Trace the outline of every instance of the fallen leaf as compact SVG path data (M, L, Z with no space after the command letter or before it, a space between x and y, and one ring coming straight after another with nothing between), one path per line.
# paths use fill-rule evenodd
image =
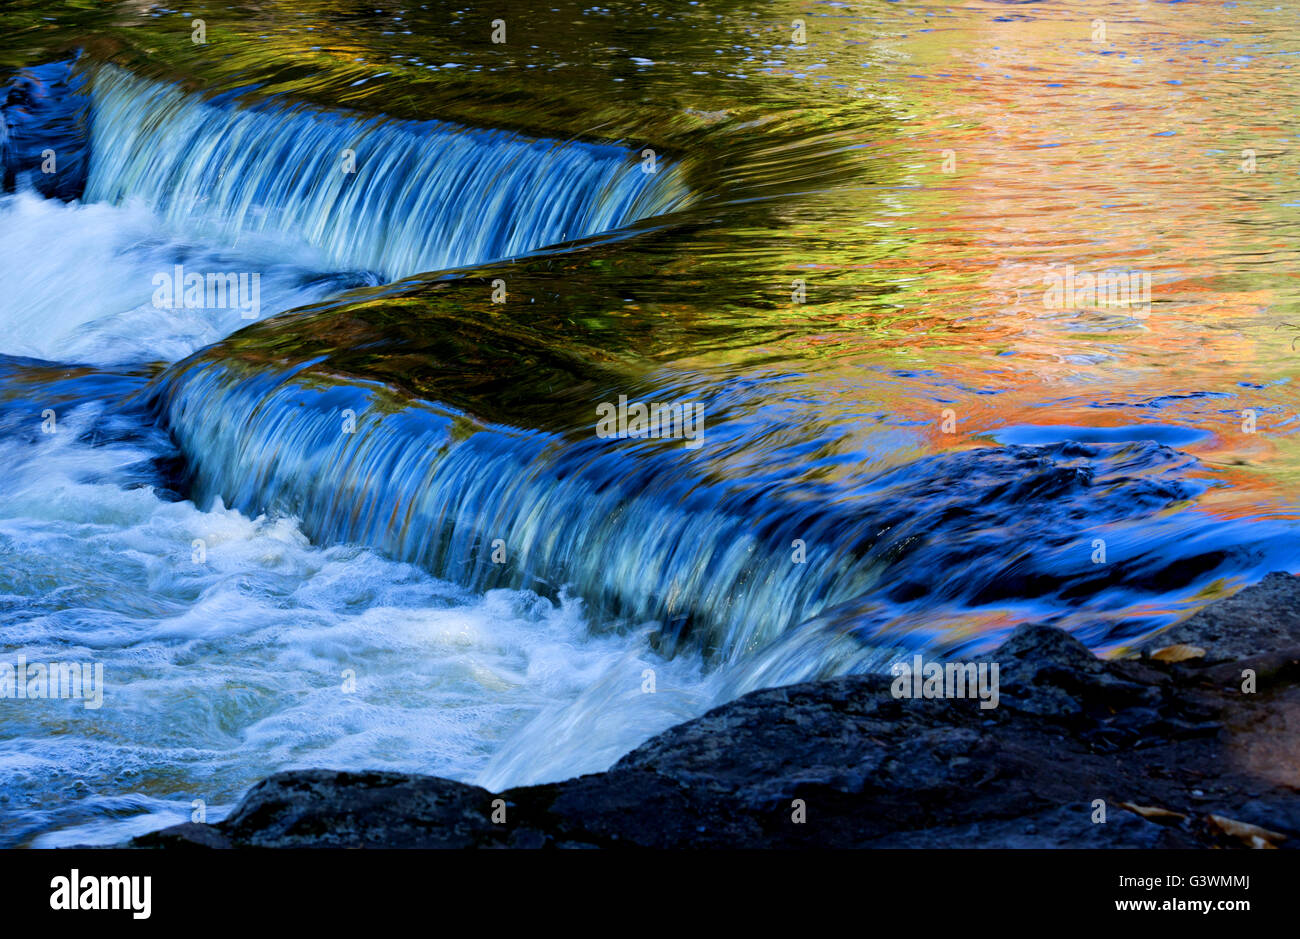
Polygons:
M1211 828L1242 841L1253 848L1260 849L1276 848L1280 842L1287 840L1287 836L1258 826L1215 814L1210 814L1205 818Z
M1177 644L1164 647L1152 653L1150 657L1154 660L1170 663L1175 663L1193 659L1206 657L1206 650L1200 647L1182 644Z
M1174 811L1154 806L1144 806L1121 801L1120 806L1145 818L1155 820L1184 820L1188 816Z

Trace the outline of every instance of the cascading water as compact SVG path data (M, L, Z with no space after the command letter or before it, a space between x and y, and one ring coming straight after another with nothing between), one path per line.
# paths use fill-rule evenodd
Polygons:
M0 575L0 645L32 662L87 659L106 665L109 708L18 711L0 744L0 774L16 809L5 812L4 844L114 842L187 816L196 797L218 817L269 765L389 767L473 779L530 716L563 708L616 675L656 668L668 685L649 707L622 689L601 699L605 716L626 715L580 746L511 771L511 780L601 768L643 738L698 711L710 699L696 664L664 662L640 637L591 637L578 599L491 588L477 593L364 550L311 546L291 518L171 501L177 455L136 406L144 375L129 363L178 359L249 323L236 305L193 308L158 304L156 278L176 271L255 274L260 284L261 318L381 280L509 256L606 232L687 201L677 170L662 163L650 175L628 151L608 145L540 140L437 123L396 122L312 109L199 98L110 66L54 64L19 77L9 98L3 159L13 194L0 196L0 326L0 447L9 470L0 500L0 545L7 560ZM57 129L68 171L53 185L40 172L40 149ZM51 777L69 781L55 809L43 807ZM355 692L340 693L345 674L357 675ZM91 363L73 371L35 361ZM343 173L344 150L357 160L355 173ZM165 732L146 718L165 712Z
M3 844L108 843L187 818L201 799L211 822L269 771L305 767L420 771L502 788L599 770L654 733L753 688L887 666L900 654L986 651L1021 622L1054 621L1102 653L1118 651L1234 587L1296 564L1295 511L1270 473L1295 409L1289 373L1247 317L1200 324L1192 306L1210 281L1249 284L1241 309L1285 306L1294 260L1248 240L1272 207L1234 190L1221 217L1179 217L1180 206L1211 203L1210 188L1148 194L1150 179L1020 125L1034 146L1008 146L1004 121L1062 106L1052 91L1019 112L1003 104L1037 85L1016 74L981 138L970 89L999 83L991 67L945 113L894 94L932 44L906 17L895 24L907 72L873 45L878 29L840 7L810 23L816 42L794 51L754 14L626 12L636 30L596 6L548 43L481 49L456 37L450 10L276 18L251 9L191 52L188 19L115 11L110 40L70 65L64 44L22 59L4 100L0 217L0 649L6 659L103 663L105 707L62 701L7 710L0 756ZM1036 308L1038 265L1055 261L1155 267L1155 313ZM595 436L596 406L623 396L654 402L708 401L702 444ZM1177 259L1143 255L1151 204L1188 225ZM206 302L210 275L257 275L260 310ZM1150 134L1148 102L1119 101L1116 148ZM196 306L159 304L156 279L197 273ZM1190 167L1195 124L1180 110L1169 164ZM1088 241L1062 192L1098 195ZM960 10L962 42L984 42L987 12ZM1230 439L1248 406L1278 435ZM927 175L932 156L956 146L959 172ZM655 55L629 57L631 34L661 43ZM643 132L677 158L643 161ZM508 277L509 303L486 298L496 276ZM384 76L405 118L385 117ZM977 45L960 53L981 66L999 56ZM21 42L61 31L33 19ZM1043 126L1097 128L1086 113ZM609 128L610 143L584 140L579 128ZM1226 256L1250 257L1249 269L1222 270ZM1131 83L1123 74L1106 86L1120 100Z
M545 246L599 234L681 207L688 197L677 168L656 163L652 172L619 147L532 139L501 131L476 130L437 122L400 122L263 102L238 109L227 102L205 102L170 85L141 80L118 68L104 67L94 77L88 200L115 203L138 198L167 221L193 225L197 219L231 241L255 232L299 238L319 250L324 262L338 269L375 271L387 280L522 255Z
M945 633L944 617L1025 605L1095 589L1089 602L1072 601L1084 635L1095 645L1118 644L1161 623L1161 615L1133 615L1134 598L1150 580L1193 582L1237 553L1241 563L1264 566L1286 556L1294 533L1289 526L1263 526L1238 541L1205 518L1168 525L1161 516L1205 492L1193 458L1151 441L1065 442L944 454L877 471L847 487L805 483L796 497L777 485L729 478L709 470L714 455L742 445L755 429L743 420L716 422L696 455L675 441L605 441L581 427L567 434L526 431L485 423L444 406L395 400L372 385L265 368L253 373L201 355L163 375L154 393L164 421L190 459L190 494L199 504L224 503L253 514L268 511L295 517L315 541L363 544L475 589L522 587L552 593L572 588L601 620L658 624L658 647L672 654L687 646L733 672L728 680L752 688L744 672L768 668L755 653L772 645L788 650L795 627L854 633L858 647L805 651L783 677L791 682L879 660L880 648L989 648L1016 620L971 636ZM1085 547L1100 537L1136 558L1099 572Z
M339 382L320 390L269 372L233 380L219 367L199 365L168 376L163 385L165 419L186 452L205 455L194 461L193 497L202 505L217 499L250 512L270 509L298 518L317 541L365 544L476 589L507 586L556 591L567 584L603 613L636 623L659 622L725 661L734 660L826 607L863 594L877 579L870 515L851 507L812 513L794 501L702 485L665 453L645 453L635 464L594 435L571 443L551 435L478 425L469 418L437 407L411 407L394 413L374 400L369 389ZM790 562L794 540L806 543L805 568Z
M887 667L910 651L987 653L1018 623L1052 617L1097 648L1118 647L1173 620L1150 585L1190 592L1228 571L1261 572L1286 562L1296 531L1286 522L1227 532L1211 517L1177 512L1207 491L1194 459L1152 440L1107 439L979 449L930 457L855 479L850 486L806 482L797 489L718 473L713 463L757 435L795 434L795 428L737 418L710 424L705 444L694 453L675 441L599 440L588 427L549 433L490 424L443 405L410 401L377 385L315 373L310 362L293 370L232 364L221 355L203 354L172 368L148 395L189 460L191 496L200 504L294 517L316 543L361 544L475 590L524 589L554 598L577 597L601 633L615 625L671 660L658 666L705 663L704 674L654 695L628 693L641 675L630 662L609 671L572 701L549 705L497 752L477 778L488 787L551 779L614 757L633 736L756 688ZM1109 545L1117 561L1101 571L1090 557L1097 538Z

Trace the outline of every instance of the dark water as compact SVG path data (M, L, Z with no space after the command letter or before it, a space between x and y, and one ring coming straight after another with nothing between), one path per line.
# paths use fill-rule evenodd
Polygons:
M0 451L0 642L8 660L103 662L104 707L65 701L2 701L0 816L9 845L112 841L189 816L197 799L216 817L268 771L298 766L403 768L503 786L600 769L653 733L751 688L888 665L899 654L988 650L1020 622L1053 621L1110 655L1272 570L1297 570L1297 178L1291 145L1300 36L1291 11L1267 4L966 4L642 4L616 10L556 2L492 12L428 5L288 3L163 8L140 4L9 5L0 16L6 83L6 195L0 198ZM599 409L624 399L701 408L692 436L614 439L597 434ZM176 270L257 275L257 302L159 308L154 290Z

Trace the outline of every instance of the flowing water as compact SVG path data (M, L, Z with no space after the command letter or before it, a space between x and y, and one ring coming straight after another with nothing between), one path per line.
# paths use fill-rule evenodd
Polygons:
M449 4L253 2L175 10L142 2L7 5L0 13L4 186L0 209L0 661L101 663L103 702L0 699L0 845L110 843L205 812L213 821L268 772L296 767L383 768L438 774L498 789L600 770L654 733L754 688L887 666L900 655L983 653L1023 622L1052 622L1112 655L1272 570L1298 571L1300 169L1290 119L1300 98L1300 23L1276 3L814 3L646 2L618 9L554 1L505 13L505 42L491 41L498 13ZM607 436L597 421L621 402L670 404L702 420L667 438Z

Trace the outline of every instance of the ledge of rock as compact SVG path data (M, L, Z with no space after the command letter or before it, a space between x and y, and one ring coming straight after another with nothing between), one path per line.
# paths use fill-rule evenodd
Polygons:
M1070 635L1049 626L1023 625L987 659L1000 667L1000 706L984 710L977 699L895 699L888 676L851 676L754 692L655 737L600 774L495 793L441 778L381 772L298 771L275 774L252 788L229 818L215 825L184 824L134 839L134 847L390 847L435 848L500 847L1208 847L1295 848L1300 840L1300 578L1277 572L1156 637L1136 660L1099 660ZM1173 645L1191 649L1176 656L1158 655Z
M1160 648L1176 644L1185 644L1206 649L1209 662L1242 660L1300 648L1300 577L1274 571L1261 581L1227 598L1210 604L1186 620L1159 634L1146 644L1142 652L1148 655Z

